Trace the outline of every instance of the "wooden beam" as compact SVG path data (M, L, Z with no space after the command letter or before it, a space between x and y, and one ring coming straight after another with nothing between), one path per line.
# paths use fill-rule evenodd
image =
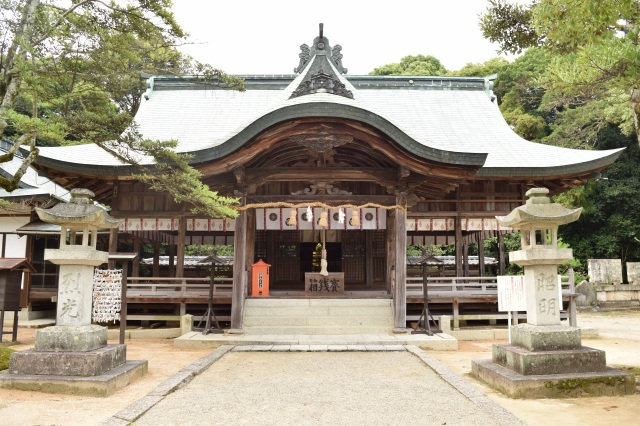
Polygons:
M298 195L276 195L272 196L267 195L263 196L247 196L247 204L274 202L283 202L295 204L316 201L334 205L345 204L349 204L362 205L370 202L388 206L394 206L396 202L396 197L387 195Z
M398 171L395 168L388 170L377 168L357 168L353 167L349 168L337 167L318 168L302 167L289 167L283 168L247 169L245 182L251 182L262 181L267 182L290 181L305 181L317 180L333 182L336 181L366 181L386 183L389 182L395 182Z

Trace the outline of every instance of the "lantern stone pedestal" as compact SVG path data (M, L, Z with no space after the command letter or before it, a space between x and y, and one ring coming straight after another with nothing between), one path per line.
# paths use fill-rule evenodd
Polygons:
M61 225L61 249L45 249L45 259L59 266L59 278L56 325L37 331L34 349L12 353L8 371L0 374L0 387L54 393L70 393L78 395L106 396L145 374L147 370L147 361L126 361L126 345L107 345L107 328L91 324L93 281L94 268L108 261L108 253L96 250L97 229L118 226L118 221L110 217L104 210L90 204L88 199L94 195L88 190L72 190L72 199L68 205L59 205L49 210L36 209L41 219ZM76 231L82 231L82 244L76 245Z
M527 192L529 199L526 205L516 209L507 216L497 218L502 225L521 229L522 250L510 253L510 261L525 268L527 322L511 328L511 344L493 345L492 360L472 361L472 374L508 396L515 398L536 398L635 394L635 376L606 366L606 356L604 351L582 346L580 329L563 324L560 319L562 300L557 275L557 265L573 258L571 249L557 248L557 226L577 220L582 209L570 210L558 204L552 204L547 196L548 189L535 188Z

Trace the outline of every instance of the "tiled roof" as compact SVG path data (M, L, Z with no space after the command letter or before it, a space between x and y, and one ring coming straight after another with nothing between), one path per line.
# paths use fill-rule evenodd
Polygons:
M10 201L14 201L49 198L55 198L62 201L68 201L70 197L68 190L56 184L47 178L39 175L36 170L30 167L26 171L20 181L19 188L10 193L0 188L0 198ZM6 177L13 176L18 170L22 163L23 159L17 155L12 159L0 164L0 174ZM7 141L3 141L0 145L0 153L4 153L9 146Z
M243 144L271 125L296 117L331 116L362 121L377 127L406 149L426 159L452 164L481 165L478 176L547 176L586 172L611 164L622 150L594 151L568 149L526 141L513 132L502 116L488 88L488 81L479 77L414 77L407 76L381 77L362 76L346 77L334 71L353 94L353 99L329 93L317 93L291 98L291 94L307 77L304 72L297 76L245 76L247 91L240 92L216 88L206 88L191 79L181 79L173 77L154 77L152 87L145 95L135 119L140 131L146 138L162 140L174 139L179 142L178 151L194 153L194 162L212 161L242 148ZM120 162L94 145L53 148L41 147L40 162L46 166L104 174L127 173ZM305 70L311 69L311 60Z

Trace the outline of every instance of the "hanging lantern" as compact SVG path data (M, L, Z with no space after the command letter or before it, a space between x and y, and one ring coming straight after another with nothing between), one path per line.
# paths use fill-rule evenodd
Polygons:
M297 224L297 209L293 209L293 207L290 211L290 216L288 221L288 225L292 226L296 226Z
M325 228L328 227L328 214L326 211L322 211L320 215L320 218L318 222L318 225Z
M344 224L346 214L344 212L342 208L340 208L338 214L338 221L340 224Z
M353 226L360 226L360 222L359 211L358 209L353 209L352 212L352 216L349 223Z
M313 220L313 212L310 206L308 206L306 212L307 219L305 219L309 222L312 222Z

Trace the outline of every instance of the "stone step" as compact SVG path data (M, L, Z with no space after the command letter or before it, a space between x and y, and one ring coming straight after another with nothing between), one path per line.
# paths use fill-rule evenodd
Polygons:
M267 316L274 317L283 317L303 316L307 317L316 316L361 316L365 317L374 316L380 316L388 314L391 310L391 306L374 306L370 307L356 306L304 306L306 307L297 306L287 307L283 306L271 307L255 306L246 308L245 320L250 317L263 317Z
M393 328L393 313L390 299L257 299L247 299L245 306L245 313L243 327L245 333L254 334L274 334L278 335L295 334L304 334L319 335L389 333Z
M366 334L390 334L393 328L389 327L385 327L363 326L359 327L337 326L308 326L303 326L245 326L243 329L245 334L266 335L343 335Z
M261 306L264 307L282 307L305 306L386 306L390 306L392 300L388 299L319 299L297 298L293 299L277 298L247 298L245 301L245 307Z
M257 317L253 316L249 317L245 316L244 327L261 326L346 326L355 327L368 326L393 327L393 319L389 311L388 315L380 316L369 316L365 317L361 316L322 316L316 317L292 316L288 317L284 316L267 316Z

